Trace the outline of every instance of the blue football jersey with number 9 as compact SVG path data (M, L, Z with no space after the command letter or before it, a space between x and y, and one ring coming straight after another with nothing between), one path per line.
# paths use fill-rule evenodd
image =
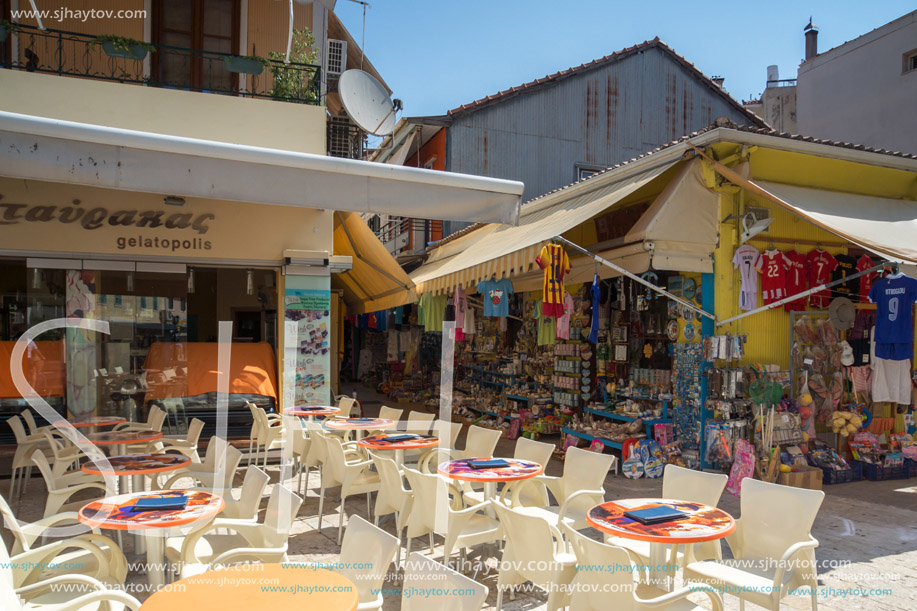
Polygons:
M917 280L902 274L884 278L875 282L870 291L868 297L870 301L877 304L877 311L875 333L875 341L880 344L897 343L913 344L914 336L913 303L917 302Z

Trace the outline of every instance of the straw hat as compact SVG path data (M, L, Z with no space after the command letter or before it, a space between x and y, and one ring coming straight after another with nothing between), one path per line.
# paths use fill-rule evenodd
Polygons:
M847 298L841 297L832 300L829 306L828 316L833 326L838 330L846 330L852 328L854 324L856 313L853 303Z

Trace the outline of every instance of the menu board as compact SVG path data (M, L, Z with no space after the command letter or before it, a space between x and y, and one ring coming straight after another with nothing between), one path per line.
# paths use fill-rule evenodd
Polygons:
M331 344L330 288L328 278L308 276L287 276L284 299L284 340L283 407L306 404L329 405L331 401L330 382Z

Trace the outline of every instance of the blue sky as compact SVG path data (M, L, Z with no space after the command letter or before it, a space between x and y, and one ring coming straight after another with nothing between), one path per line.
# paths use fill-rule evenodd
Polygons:
M472 0L465 2L438 0L371 0L366 13L366 48L368 57L404 105L404 116L436 115L479 98L594 59L658 36L709 76L724 76L726 90L738 100L756 98L764 89L767 65L778 64L781 78L795 78L797 66L804 56L803 29L811 16L820 29L819 50L830 49L915 10L914 1L882 0L870 2L862 0L749 2L722 2L575 0L549 2L540 0ZM335 11L359 44L362 36L362 7L348 0L338 0Z

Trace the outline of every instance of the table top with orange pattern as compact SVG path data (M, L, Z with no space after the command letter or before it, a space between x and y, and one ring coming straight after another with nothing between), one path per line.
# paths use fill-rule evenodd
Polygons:
M165 472L179 469L188 465L191 461L190 457L178 454L135 454L115 456L108 458L111 470L105 468L92 462L83 463L81 470L86 473L93 474L132 475L138 475Z
M390 419L370 418L343 418L339 419L325 421L324 426L329 428L341 430L375 430L391 428L395 425L395 421Z
M126 430L128 431L111 431L86 434L86 438L95 445L104 445L135 444L158 440L163 437L163 433L156 431Z
M88 417L67 419L67 422L72 426L76 428L85 427L91 427L112 426L126 422L126 418L115 416L109 416L105 417Z
M428 435L401 433L394 433L390 434L380 434L362 438L356 444L370 449L386 451L389 450L401 450L434 447L440 443L440 438L435 436ZM397 440L398 437L412 435L410 439ZM387 441L392 437L396 437L396 441Z
M179 580L151 595L142 605L141 611L173 611L177 609L218 609L222 611L253 611L259 609L269 609L273 611L302 611L309 609L328 611L355 611L360 600L355 585L344 576L326 569L292 564L267 563L263 564L238 565L211 571Z
M341 412L340 408L332 406L312 405L303 405L284 409L283 414L301 417L322 416L333 415Z
M123 494L94 501L82 507L78 513L78 519L81 523L97 528L116 530L135 530L177 527L200 521L207 521L223 510L225 503L221 497L202 491L188 491L177 489L173 490L149 491ZM178 510L161 510L136 512L130 511L138 499L148 497L168 497L170 496L188 496L186 508Z
M587 512L586 520L589 525L605 533L629 539L658 543L679 544L696 543L724 538L733 532L736 527L735 521L731 515L720 509L700 503L670 499L650 498L612 500L593 507ZM689 514L687 518L654 524L645 525L624 515L625 512L665 505Z
M468 460L494 460L494 457L480 457L476 458L454 460L442 463L438 467L438 472L442 475L457 480L477 482L502 482L513 481L531 478L543 473L544 467L537 462L506 458L502 459L509 463L510 467L498 468L474 469L468 464Z

